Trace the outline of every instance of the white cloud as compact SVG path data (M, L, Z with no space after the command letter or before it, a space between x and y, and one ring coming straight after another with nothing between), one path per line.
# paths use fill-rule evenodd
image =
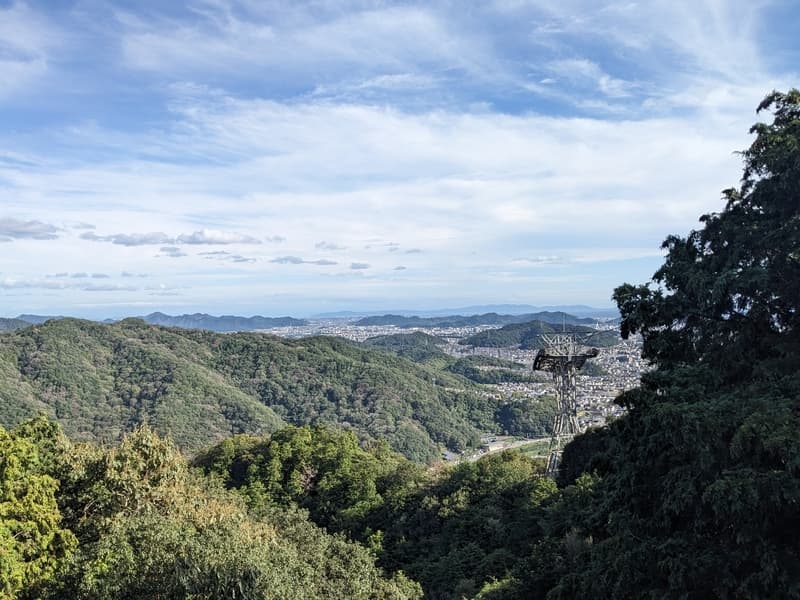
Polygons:
M305 262L302 258L294 256L283 256L281 257L277 257L271 260L270 262L278 264L302 264Z
M341 246L330 242L322 241L315 244L315 248L318 249L330 251L345 250L347 246Z
M721 208L718 191L737 182L740 161L731 151L745 146L752 105L733 115L737 121L722 128L716 118L655 118L616 122L536 115L448 112L407 113L386 108L308 103L286 103L198 96L180 108L178 132L153 132L168 144L199 149L213 163L101 162L66 168L0 170L13 183L18 212L24 204L52 212L57 223L73 220L58 190L83 186L115 208L113 213L91 208L81 217L99 228L76 236L109 243L99 264L72 238L65 238L57 253L26 249L28 261L45 270L145 271L170 277L179 262L185 284L204 297L229 284L219 270L261 259L263 264L305 264L330 258L307 258L312 251L333 251L332 246L316 247L322 240L341 249L371 247L342 265L346 270L351 262L371 265L370 274L392 273L400 254L409 273L438 273L439 278L453 279L453 291L468 288L467 278L459 284L457 272L476 260L470 253L479 253L486 267L505 264L515 256L551 256L553 245L563 250L587 240L624 254L626 247L658 246L666 234L694 227L698 214ZM264 256L258 243L247 246L256 252L230 254L242 258L210 261L204 255L185 256L189 241L235 245L277 229L287 236L282 257ZM259 280L291 290L307 283L286 278L318 272L310 269L261 270ZM198 234L175 235L167 232L196 231L192 223L217 221L225 213L225 229L205 228ZM182 259L153 263L151 246L177 248L160 254ZM257 279L241 283L242 294L262 295ZM441 294L415 279L404 282L421 293ZM124 222L130 229L111 235L102 234ZM21 258L15 270L10 263L4 271L26 273ZM365 236L400 244L390 248Z
M178 258L188 256L179 247L173 246L166 246L161 248L157 257L162 256L172 258Z
M57 232L60 230L56 226L35 220L31 220L27 221L8 217L0 218L0 238L6 238L7 240L18 239L52 240L58 237Z
M92 241L105 242L126 246L160 245L165 244L194 245L219 245L242 244L261 244L260 240L251 236L233 232L205 229L188 234L181 234L176 237L170 236L162 232L138 233L121 233L109 235L99 235L92 232L87 232L80 235L81 239Z
M21 133L0 130L0 171L5 219L0 219L0 241L13 241L0 264L8 286L38 281L37 273L122 273L127 282L140 270L193 290L191 297L226 304L233 285L243 297L261 299L279 288L294 298L339 296L441 298L447 295L549 293L539 283L554 283L552 293L591 294L605 299L618 279L610 266L587 285L587 272L599 262L656 265L663 236L695 227L698 214L720 209L719 191L738 182L741 159L731 153L746 146L754 108L765 92L796 82L796 60L779 61L793 49L767 56L776 37L763 22L763 3L676 2L670 3L611 3L496 0L464 11L439 2L400 6L380 3L261 3L236 1L192 3L192 18L178 18L179 11L115 12L117 21L94 27L98 55L118 59L119 89L110 86L104 100L113 118L93 105L59 122L59 110L15 125ZM53 62L45 35L49 23L24 3L0 10L1 56L18 63L49 87L41 102L73 91L64 82L107 84L89 71L71 73L74 55ZM565 273L561 281L538 279L539 265L557 264ZM192 245L225 246L228 254L190 251ZM78 301L80 289L53 287L67 301ZM135 96L148 120L123 110ZM44 277L41 282L75 284L69 277ZM497 285L474 285L485 275ZM132 292L130 302L151 301ZM262 242L281 243L278 253ZM328 268L282 268L306 264ZM88 4L82 18L95 16Z
M260 240L251 236L238 233L206 229L189 234L185 234L179 235L176 239L176 243L196 245L205 244L223 245L234 244L261 244Z
M337 261L333 261L328 259L322 259L308 260L295 256L281 256L283 257L278 257L271 260L269 262L277 264L291 265L310 264L320 266L333 266L338 264Z
M173 243L174 239L161 232L139 233L126 234L122 233L107 235L98 235L92 232L86 232L80 236L81 239L100 242L110 242L117 245L128 246L156 245Z
M80 291L99 292L132 292L139 290L134 286L125 285L119 284L88 284L80 286Z

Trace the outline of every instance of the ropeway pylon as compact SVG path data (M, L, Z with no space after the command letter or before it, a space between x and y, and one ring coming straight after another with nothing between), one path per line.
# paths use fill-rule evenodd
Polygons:
M589 358L596 357L599 353L598 348L588 348L584 344L592 334L561 333L539 335L545 347L537 352L532 369L548 371L552 373L555 388L556 406L550 449L546 473L554 478L558 471L563 445L574 437L579 431L577 416L576 374Z

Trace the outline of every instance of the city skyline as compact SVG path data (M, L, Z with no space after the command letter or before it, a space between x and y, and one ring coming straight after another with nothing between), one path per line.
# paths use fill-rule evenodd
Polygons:
M429 309L496 303L544 305L579 304L607 307L616 284L646 281L663 261L660 243L670 233L685 235L701 214L722 210L721 189L737 185L742 170L738 150L748 147L757 104L769 90L797 87L799 10L781 2L565 3L494 1L476 6L437 2L261 3L244 1L174 3L0 2L0 250L0 316L31 312L104 318L161 311L300 316L339 310Z

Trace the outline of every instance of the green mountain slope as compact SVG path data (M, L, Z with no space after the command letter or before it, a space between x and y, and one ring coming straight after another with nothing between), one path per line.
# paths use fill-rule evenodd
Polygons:
M393 448L414 459L426 461L439 457L437 444L444 444L455 451L479 442L479 431L494 430L494 402L478 392L473 382L454 374L441 372L434 366L414 363L396 355L361 348L341 338L322 337L288 340L260 334L215 335L202 332L186 332L197 339L206 339L215 353L213 365L241 389L255 396L292 424L335 423L354 430L363 439L376 438L387 439Z
M252 333L226 335L203 331L161 328L131 319L110 325L62 318L0 337L0 423L10 426L41 411L60 422L68 435L79 440L112 442L145 420L159 432L169 433L180 447L192 452L233 433L266 433L286 423L297 424L333 423L352 430L362 439L384 438L395 449L416 460L427 461L439 456L439 443L456 450L478 443L481 431L495 430L495 405L467 379L387 353L360 348L342 339L321 337L293 341Z
M110 325L62 318L0 337L0 421L7 426L40 412L58 420L67 434L77 440L111 442L118 440L121 434L146 421L161 432L169 433L182 448L193 450L234 433L271 431L282 425L281 419L270 409L251 396L237 389L202 361L212 358L209 349L189 339L133 321Z
M619 334L615 331L598 331L590 327L579 325L556 325L537 320L531 322L507 325L498 329L486 330L462 340L461 344L479 347L504 347L517 346L523 349L539 349L543 347L540 335L561 332L594 334L586 341L587 345L598 347L609 347L619 342Z

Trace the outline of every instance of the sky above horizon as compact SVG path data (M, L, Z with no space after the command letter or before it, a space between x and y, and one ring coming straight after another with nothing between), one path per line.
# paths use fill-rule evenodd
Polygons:
M736 152L749 146L757 106L767 92L798 87L800 5L789 1L713 1L628 2L492 0L484 2L292 1L221 0L113 2L77 1L0 2L0 316L33 313L106 318L160 311L304 316L334 310L426 309L496 303L609 305L615 285L646 282L662 262L661 243L669 233L687 234L701 214L722 210L721 190L738 185L742 162Z

